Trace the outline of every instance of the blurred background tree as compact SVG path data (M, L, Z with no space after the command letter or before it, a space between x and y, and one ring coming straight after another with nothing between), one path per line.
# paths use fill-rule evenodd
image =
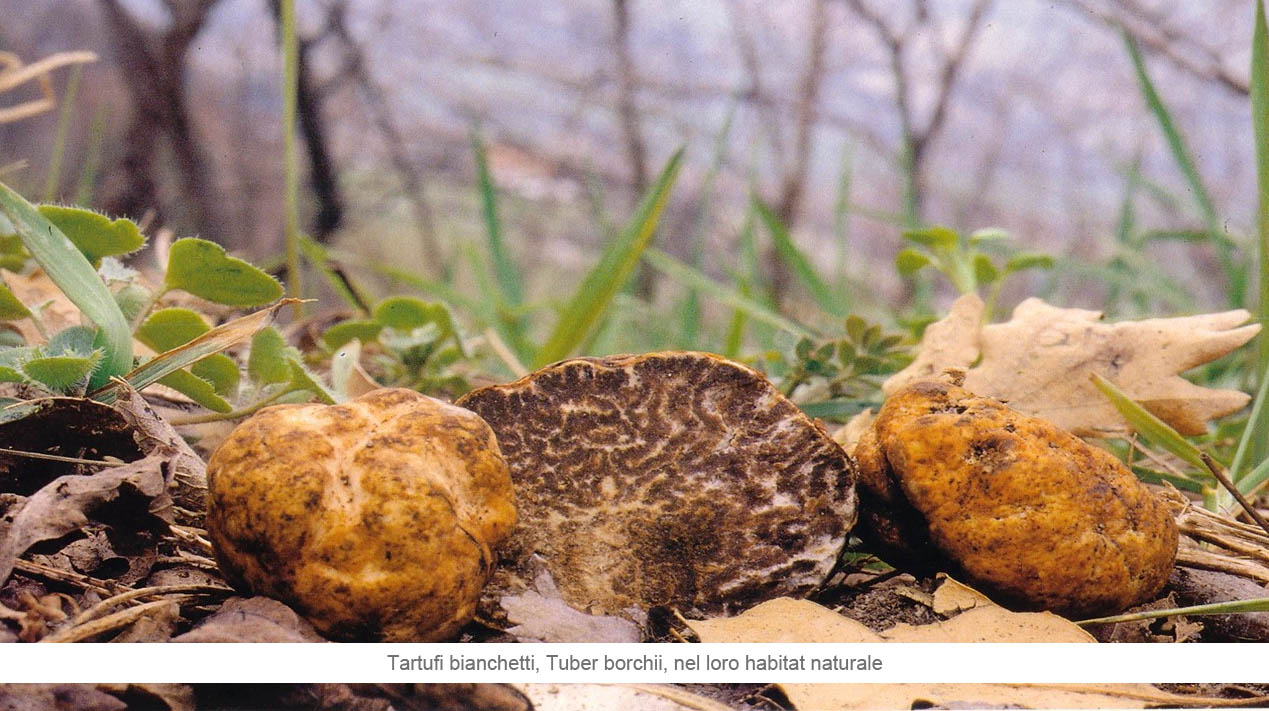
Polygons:
M1222 307L1231 300L1220 240L1242 240L1253 224L1255 187L1247 76L1251 0L1086 0L995 2L988 0L820 0L671 3L660 0L594 0L566 3L471 0L311 0L297 3L300 28L299 125L306 157L305 228L316 240L450 284L473 286L484 224L469 134L480 127L507 245L524 271L530 301L551 300L562 278L575 280L616 230L673 150L686 144L687 160L657 238L658 247L723 281L734 281L755 196L772 211L810 260L836 286L851 284L855 310L876 316L920 295L945 300L952 290L903 279L891 268L904 228L938 222L965 232L990 225L1009 231L1026 248L1054 253L1059 267L1011 281L1002 304L1038 291L1070 305L1109 309L1119 315ZM215 240L264 261L280 253L283 216L276 0L0 0L0 49L31 60L67 48L96 50L103 61L84 68L57 168L48 159L58 114L0 126L0 162L11 185L35 187L54 179L55 197ZM1144 94L1124 37L1136 46L1188 150L1205 198L1200 201ZM773 245L762 248L759 292L772 304L796 314L810 303ZM631 296L652 307L678 299L683 289L644 269ZM1134 251L1163 269L1155 288L1131 290Z

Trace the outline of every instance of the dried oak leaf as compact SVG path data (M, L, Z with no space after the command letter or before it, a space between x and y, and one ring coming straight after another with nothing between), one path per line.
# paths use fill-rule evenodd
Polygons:
M1015 613L998 606L981 594L948 577L934 595L934 605L948 611L969 608L945 621L919 626L901 624L880 633L811 601L781 598L765 602L736 617L688 622L702 642L738 642L745 643L800 642L862 643L893 642L965 643L970 642L1096 643L1094 639L1075 624L1050 613ZM985 707L1084 708L1140 708L1157 705L1204 705L1220 700L1168 693L1144 684L779 684L796 708L820 711L845 711L857 709L885 709Z
M948 367L969 368L963 386L978 395L1007 401L1014 409L1049 420L1079 436L1107 437L1128 433L1129 426L1090 380L1091 373L1100 374L1184 435L1204 434L1209 420L1240 410L1250 399L1240 391L1202 388L1179 377L1180 373L1223 356L1249 341L1260 331L1260 324L1246 324L1250 315L1245 309L1193 316L1112 323L1103 323L1101 312L1053 306L1033 297L1018 304L1009 322L980 326L984 305L978 297L970 293L955 301L947 318L928 327L919 354L910 366L889 379L882 388L887 396L910 383L935 376Z
M738 610L778 595L802 595L825 581L857 516L853 463L818 423L807 418L757 371L708 353L665 352L640 355L574 359L551 365L513 383L478 389L457 402L482 416L494 430L511 471L520 517L481 606L497 615L499 598L529 590L537 574L535 561L544 560L566 603L589 612L621 615L626 609L670 605L712 613Z

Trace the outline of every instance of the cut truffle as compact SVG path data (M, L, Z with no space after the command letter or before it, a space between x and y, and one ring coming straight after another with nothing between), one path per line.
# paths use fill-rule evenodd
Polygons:
M819 424L808 418L757 371L714 355L688 352L663 352L640 355L573 359L549 366L513 383L476 390L458 402L481 415L494 430L514 481L519 520L485 596L487 602L528 589L542 565L551 573L565 601L584 610L609 614L664 605L711 614L729 614L778 595L804 595L826 580L856 519L855 465Z

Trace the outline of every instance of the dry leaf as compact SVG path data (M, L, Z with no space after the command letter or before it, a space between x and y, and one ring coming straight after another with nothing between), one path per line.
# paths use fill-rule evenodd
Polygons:
M1020 303L1008 322L977 328L984 305L972 294L959 298L946 318L928 327L918 356L911 365L888 380L882 388L887 395L912 382L934 376L950 367L969 367L977 358L978 364L969 369L963 386L976 394L1006 401L1015 409L1047 419L1077 435L1104 437L1128 433L1129 426L1089 379L1092 373L1100 374L1184 435L1204 434L1209 420L1240 410L1251 398L1240 391L1207 389L1184 380L1177 374L1224 356L1253 338L1260 331L1260 324L1245 324L1251 315L1244 310L1194 316L1113 323L1101 322L1101 312L1055 307L1033 297Z
M944 582L934 591L932 609L937 614L944 616L960 611L966 611L980 606L995 605L986 595L945 575L940 575Z
M980 593L948 577L934 594L935 607L968 610L946 621L920 626L900 624L879 634L861 624L810 601L780 598L760 604L736 617L688 622L702 642L825 642L848 643L885 642L1055 642L1096 643L1093 638L1076 625L1051 613L1014 613L1001 608ZM846 711L856 709L889 709L1015 706L1042 708L1141 708L1153 704L1208 705L1223 700L1171 694L1143 684L1055 685L993 684L780 684L794 706L803 711Z
M290 608L278 601L266 597L230 598L213 614L191 631L172 639L173 642L191 643L214 642L285 642L289 643L312 642L326 642L309 623L302 619Z
M78 711L126 711L128 704L90 684L0 684L0 709L19 711L62 711L66 709L74 709Z
M60 537L80 528L109 509L111 520L144 520L149 514L171 506L163 470L166 457L156 454L125 465L110 468L89 476L68 475L57 478L29 497L5 529L0 540L0 583L8 578L18 557L35 543Z
M594 709L621 709L625 711L729 711L729 707L711 699L669 686L625 684L604 685L598 684L525 684L516 686L533 702L533 711L590 711Z
M1063 709L1143 708L1163 704L1182 706L1207 706L1224 700L1167 693L1143 684L1049 685L999 684L798 684L781 685L794 706L802 711L844 711L859 709L964 708L1030 708Z
M901 623L878 634L859 623L808 600L778 598L761 604L735 617L690 622L689 626L705 642L985 642L1096 642L1093 638L1076 625L1062 617L1048 613L1014 613L1000 607L981 594L948 577L934 595L934 606L948 607L950 599L958 606L967 605L973 608L949 620L928 625L914 626Z
M502 597L499 602L506 612L508 621L515 625L506 631L522 642L584 642L633 643L641 641L640 628L625 618L601 615L591 615L569 606L562 598L548 570L543 569L537 576L534 583L537 589Z

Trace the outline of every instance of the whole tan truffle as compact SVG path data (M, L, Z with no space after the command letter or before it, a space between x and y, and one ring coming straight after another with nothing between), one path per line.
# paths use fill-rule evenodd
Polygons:
M513 383L478 389L458 401L486 419L498 435L515 483L520 522L505 549L481 610L497 616L500 595L516 595L531 587L544 566L567 603L584 610L608 614L664 606L713 614L735 612L776 596L807 594L830 575L856 517L855 470L848 456L824 431L755 370L709 353L659 352L636 355L572 359L548 366Z
M507 468L491 429L476 414L405 389L381 389L339 406L285 405L267 408L239 425L209 461L207 528L223 573L235 587L275 598L292 606L328 638L353 641L434 641L451 637L473 614L482 588L493 570L493 549L515 526L513 496Z
M1022 415L995 401L942 382L917 382L893 394L879 413L872 438L863 437L857 450L863 503L883 503L881 521L865 518L869 538L900 560L923 568L933 564L929 542L976 584L1021 607L1053 610L1074 616L1114 612L1150 599L1162 588L1173 565L1178 543L1178 528L1165 503L1148 491L1118 459L1044 420Z

